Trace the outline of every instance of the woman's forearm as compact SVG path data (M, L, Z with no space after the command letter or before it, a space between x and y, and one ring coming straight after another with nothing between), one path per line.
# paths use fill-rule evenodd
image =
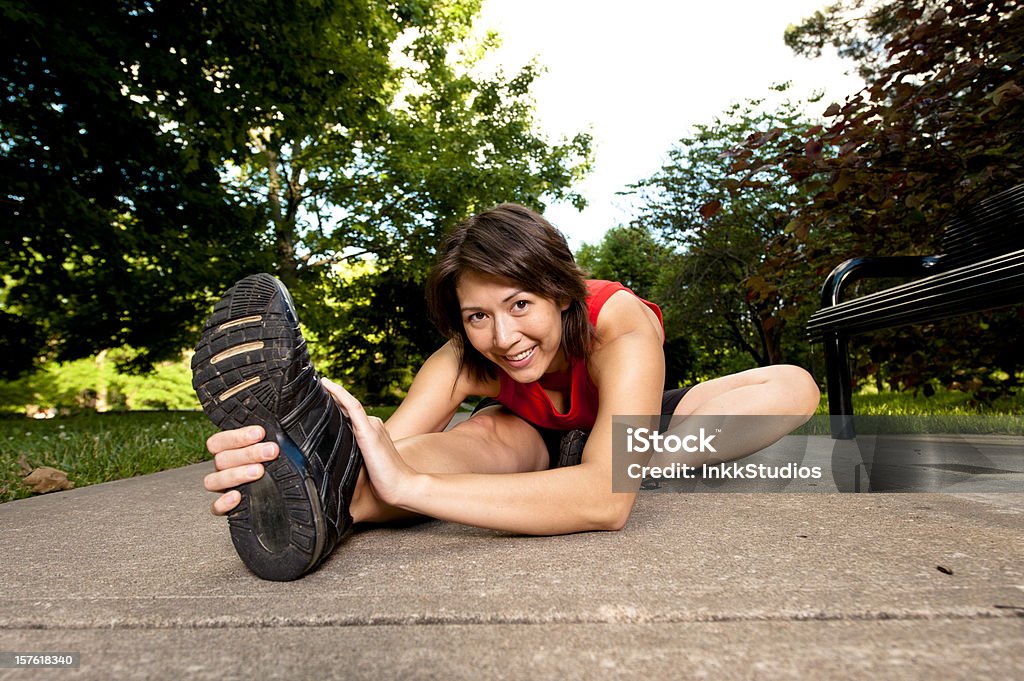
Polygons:
M401 508L439 519L491 529L534 535L555 535L582 531L618 529L623 525L635 498L635 493L612 493L610 473L582 464L576 466L536 472L501 474L418 474L399 490L391 501Z

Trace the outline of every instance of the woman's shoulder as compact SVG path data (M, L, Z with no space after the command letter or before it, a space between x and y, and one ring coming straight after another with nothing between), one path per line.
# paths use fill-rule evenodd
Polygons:
M616 281L596 279L586 279L585 283L587 291L587 298L588 306L599 305L605 300L619 290L628 290L625 286Z
M637 296L631 290L623 288L611 293L602 309L595 325L597 341L587 363L588 376L599 393L607 389L615 393L622 387L618 377L632 374L636 369L655 366L659 362L665 362L662 347L664 343L664 331L659 309L652 304Z
M624 286L619 284L609 291L606 287L601 289L607 293L594 322L600 346L624 334L635 333L653 333L663 340L664 334L662 318L659 307L641 298Z

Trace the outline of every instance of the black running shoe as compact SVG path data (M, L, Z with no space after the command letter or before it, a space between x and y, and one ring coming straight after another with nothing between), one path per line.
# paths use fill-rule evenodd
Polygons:
M568 432L560 439L559 458L556 467L558 468L577 465L581 463L583 450L589 434L588 432L581 430L573 430Z
M293 580L314 569L352 529L353 522L348 508L363 460L346 417L323 387L310 359L291 297L282 283L266 273L243 278L223 296L206 322L192 362L193 386L207 415L221 430L259 424L267 431L265 440L278 443L281 455L265 464L265 474L259 480L240 486L241 502L228 516L232 540L241 559L253 573L264 579L279 581Z

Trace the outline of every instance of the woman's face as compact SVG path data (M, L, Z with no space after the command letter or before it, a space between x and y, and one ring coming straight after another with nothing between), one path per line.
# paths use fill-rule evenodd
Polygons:
M568 308L568 303L561 305L550 299L526 291L514 281L467 271L459 277L456 292L460 304L464 328L472 346L485 357L500 367L517 382L526 383L537 381L544 373L566 369L568 365L560 346L562 329L561 312Z

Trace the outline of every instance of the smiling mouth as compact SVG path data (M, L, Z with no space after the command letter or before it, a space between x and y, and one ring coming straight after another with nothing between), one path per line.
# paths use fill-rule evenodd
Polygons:
M531 355L532 355L536 348L536 345L527 350L517 354L513 355L505 355L504 358L511 362L518 362L527 359Z

